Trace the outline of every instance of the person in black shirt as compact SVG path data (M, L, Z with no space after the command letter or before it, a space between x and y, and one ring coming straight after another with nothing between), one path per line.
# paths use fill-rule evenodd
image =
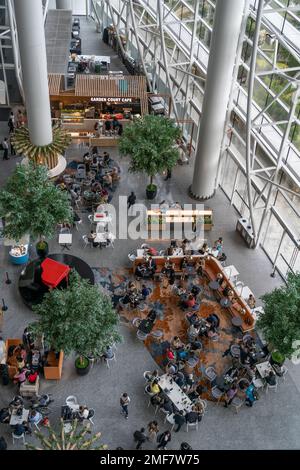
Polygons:
M145 429L143 428L142 427L140 431L138 430L134 432L134 439L137 444L136 449L138 450L142 448L142 445L145 441L146 443L147 438L145 434Z
M135 204L136 200L136 196L134 192L132 191L130 195L128 196L127 205L128 205L128 209Z
M174 428L174 432L178 432L184 424L185 422L185 417L183 416L183 412L182 410L176 413L175 413L174 417L174 421L177 426L177 427L175 430Z
M0 450L7 450L7 444L5 439L2 435L0 438Z
M174 413L174 407L172 401L168 398L167 397L164 401L162 408L166 411L170 413L170 414Z

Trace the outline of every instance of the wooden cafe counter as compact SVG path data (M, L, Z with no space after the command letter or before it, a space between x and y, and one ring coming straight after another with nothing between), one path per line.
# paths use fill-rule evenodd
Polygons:
M204 258L198 255L187 256L190 265L194 265L202 259L204 276L210 281L216 280L218 272L222 274L227 286L233 291L237 300L238 308L231 306L226 309L232 317L239 317L242 321L240 328L244 333L253 329L255 325L255 320L247 303L238 293L234 285L227 276L218 260L212 256ZM181 263L183 256L170 256L168 258L175 266L175 273L178 274L181 272ZM160 273L164 266L166 261L166 257L162 256L153 256L157 266L156 274ZM135 271L136 266L140 263L145 263L145 258L136 258L133 263L133 270ZM221 298L222 295L220 288L217 292ZM243 309L245 313L241 313Z

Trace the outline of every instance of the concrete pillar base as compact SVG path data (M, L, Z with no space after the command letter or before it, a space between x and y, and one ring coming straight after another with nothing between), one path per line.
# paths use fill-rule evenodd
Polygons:
M57 165L55 167L48 170L48 175L49 179L55 178L62 174L65 171L67 164L66 158L61 155L58 155L57 161ZM28 159L26 156L21 162L22 165L27 165L29 160Z
M188 191L190 197L196 200L201 201L205 201L214 197L215 195L216 190L214 190L212 194L209 196L205 196L197 195L192 192L192 185L190 185Z

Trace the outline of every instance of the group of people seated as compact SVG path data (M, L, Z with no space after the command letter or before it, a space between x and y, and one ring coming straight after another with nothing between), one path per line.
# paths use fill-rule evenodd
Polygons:
M152 256L148 256L143 263L138 263L138 264L135 269L135 275L137 279L143 279L152 278L153 280L156 270L157 270L157 266L155 261Z

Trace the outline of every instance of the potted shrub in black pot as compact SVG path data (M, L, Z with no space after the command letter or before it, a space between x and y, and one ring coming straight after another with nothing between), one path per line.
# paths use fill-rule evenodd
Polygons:
M33 311L39 314L40 319L30 325L30 329L35 337L43 336L45 341L54 349L58 351L64 351L65 356L74 351L78 356L75 361L75 367L78 375L86 375L90 369L90 362L89 357L99 357L108 347L122 340L117 330L119 318L113 306L110 298L103 294L97 285L92 285L86 280L81 278L76 271L71 271L69 278L69 285L65 290L53 289L45 295L41 304L34 306Z
M268 348L271 352L270 362L281 366L286 358L290 359L295 363L299 363L300 349L299 345L300 341L300 272L296 273L289 273L285 284L269 293L264 294L261 298L264 304L264 311L260 316L256 323L257 328L263 333L264 338L268 344Z
M142 118L136 119L133 123L126 127L120 139L119 148L122 155L127 155L131 157L129 171L146 173L150 178L150 183L146 188L146 195L148 199L154 199L157 193L157 186L152 182L155 175L172 169L176 164L179 158L179 151L175 141L181 136L181 131L176 125L174 121L163 116L151 115L147 115Z
M41 259L46 258L49 252L49 248L48 244L45 240L41 239L41 240L37 242L36 246L36 250L37 254Z

